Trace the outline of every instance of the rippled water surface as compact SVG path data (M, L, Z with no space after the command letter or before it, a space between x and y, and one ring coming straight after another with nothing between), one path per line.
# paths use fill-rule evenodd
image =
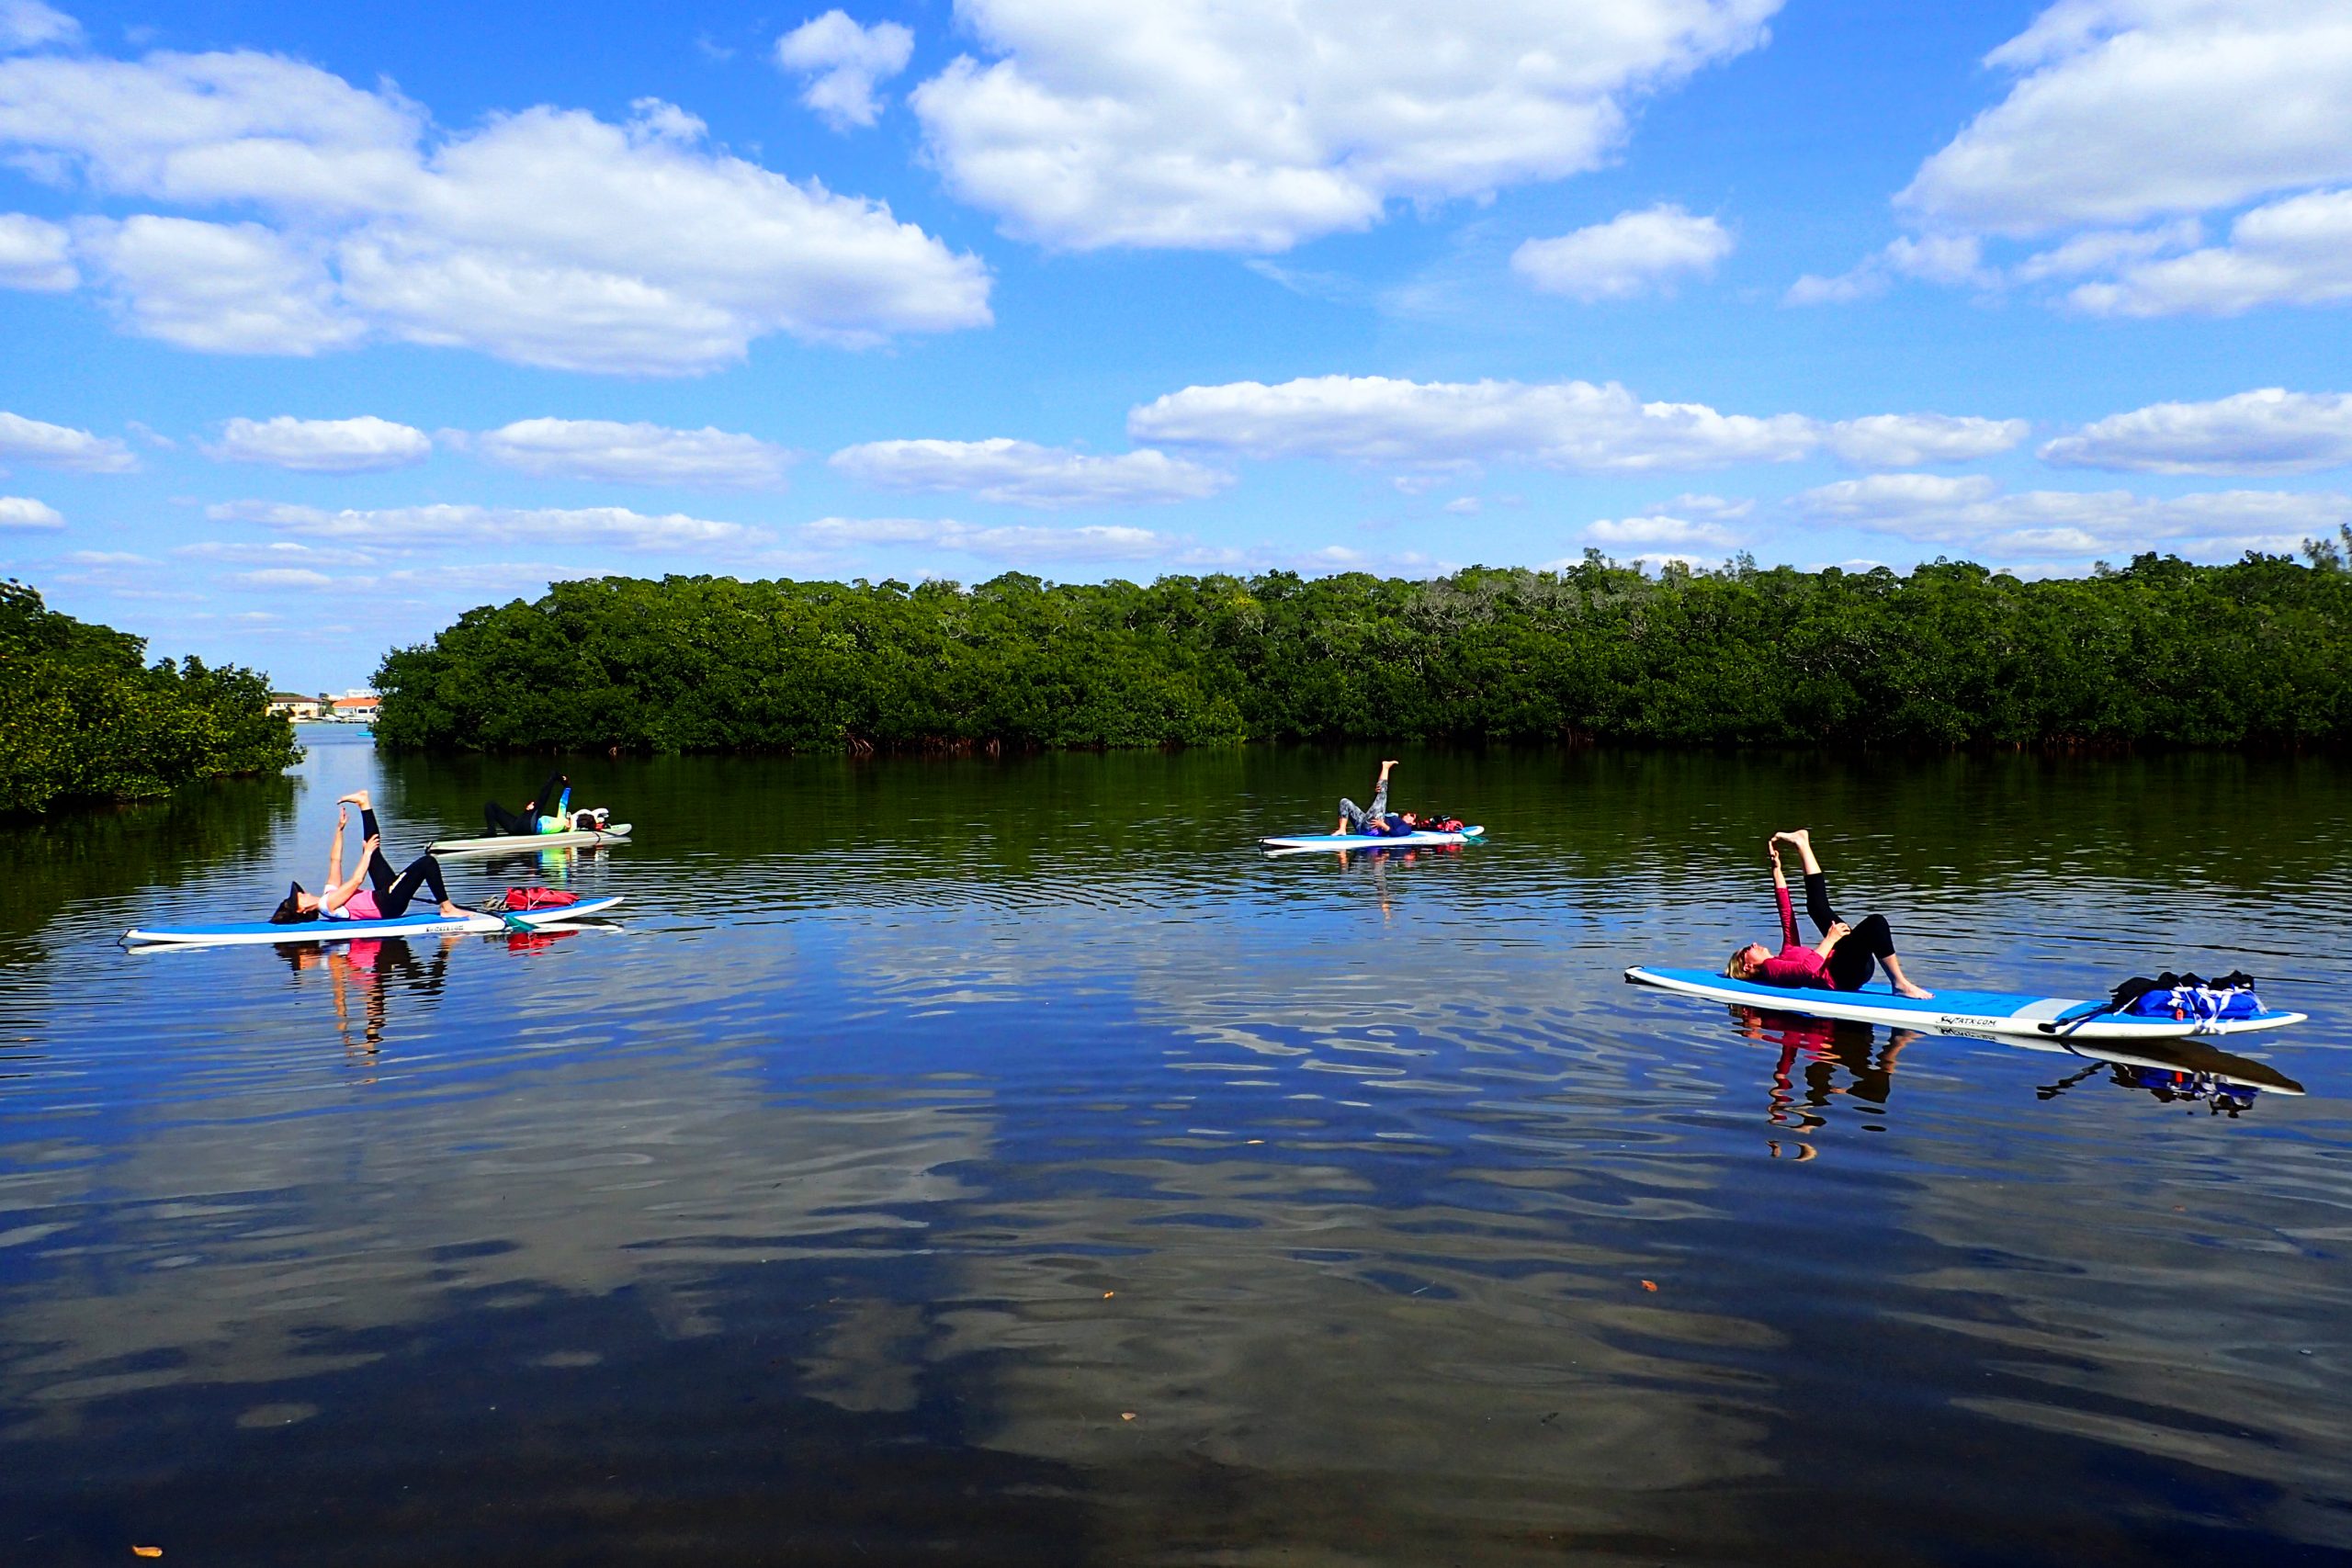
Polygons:
M397 859L537 783L532 764L386 758L329 728L294 775L0 835L0 1562L118 1562L150 1543L178 1563L2031 1563L2342 1561L2352 1545L2352 1127L2346 1124L2352 771L2328 761L1918 761L1542 751L1408 752L1396 795L1487 823L1487 844L1408 857L1261 856L1257 835L1312 828L1368 782L1370 752L1287 750L945 760L574 760L582 795L639 825L626 849L452 865L461 898L534 880L627 897L615 926L542 940L461 937L295 955L259 948L127 954L126 926L264 915L290 875L316 884L339 791L373 786ZM2242 964L2312 1025L2237 1043L2259 1089L1978 1041L1760 1019L1623 985L1631 963L1709 963L1771 926L1762 835L1812 824L1848 911L1887 911L1918 979L2085 996L2153 967Z

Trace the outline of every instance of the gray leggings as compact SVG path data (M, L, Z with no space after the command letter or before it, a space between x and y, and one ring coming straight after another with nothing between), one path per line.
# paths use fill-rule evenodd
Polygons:
M1359 808L1351 799L1343 796L1339 803L1340 815L1356 830L1363 831L1367 818L1382 818L1387 815L1387 784L1384 779L1379 785L1369 808Z

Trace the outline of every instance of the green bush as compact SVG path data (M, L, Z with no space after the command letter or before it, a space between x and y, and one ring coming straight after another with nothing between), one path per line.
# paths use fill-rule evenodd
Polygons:
M2309 565L2268 555L2209 568L2149 554L2086 579L2030 581L1940 560L1909 573L1760 570L1743 557L1713 572L1670 568L1655 579L1598 555L1559 572L1474 568L1434 581L1269 574L1053 585L1012 573L979 585L608 579L557 584L541 599L470 611L427 645L392 651L379 671L380 740L407 748L681 750L968 745L1120 746L1299 738L1539 739L1569 737L1681 744L2318 746L2352 738L2352 579L2330 547L2313 546Z
M0 817L36 814L65 800L126 799L160 795L193 779L280 771L300 755L290 725L267 712L268 687L263 676L234 667L209 668L195 659L144 663L144 640L49 610L35 589L12 581L0 582Z

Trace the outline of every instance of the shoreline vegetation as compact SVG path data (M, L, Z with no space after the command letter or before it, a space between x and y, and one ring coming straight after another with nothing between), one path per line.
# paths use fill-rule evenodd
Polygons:
M643 752L1068 749L1299 739L1398 739L2109 750L2155 748L2337 749L2352 739L2352 530L2344 539L2211 567L2148 553L2084 579L2027 580L1942 559L1910 571L1761 569L1743 555L1711 571L1670 564L1654 577L1591 552L1561 570L1470 569L1433 581L1270 573L1053 585L1017 572L978 584L605 578L556 583L539 600L472 609L426 644L391 651L378 672L379 745L422 750Z
M290 724L268 712L268 683L262 675L235 666L208 667L198 660L145 661L145 639L47 609L38 591L15 581L0 581L0 820L38 817L56 805L130 800L161 795L187 782L216 777L279 773L300 755Z

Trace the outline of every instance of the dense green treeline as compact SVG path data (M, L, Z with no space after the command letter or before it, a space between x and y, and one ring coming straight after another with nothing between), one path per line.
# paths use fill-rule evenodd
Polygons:
M1053 747L1303 738L1597 739L1650 742L2336 746L2352 736L2352 575L2324 545L2304 563L2264 555L2213 568L2151 555L2084 580L2025 581L1960 562L1857 574L1731 565L1650 577L1595 555L1561 572L1473 569L1433 581L1271 574L1052 586L1012 573L967 590L952 584L607 579L556 584L541 600L472 610L426 646L393 651L379 671L381 739L400 747L677 750L1001 743Z
M267 683L261 675L234 666L207 667L197 660L144 661L144 639L47 609L37 591L16 581L0 582L0 817L37 813L62 800L136 798L159 795L193 779L280 771L299 756L290 725L267 712Z

